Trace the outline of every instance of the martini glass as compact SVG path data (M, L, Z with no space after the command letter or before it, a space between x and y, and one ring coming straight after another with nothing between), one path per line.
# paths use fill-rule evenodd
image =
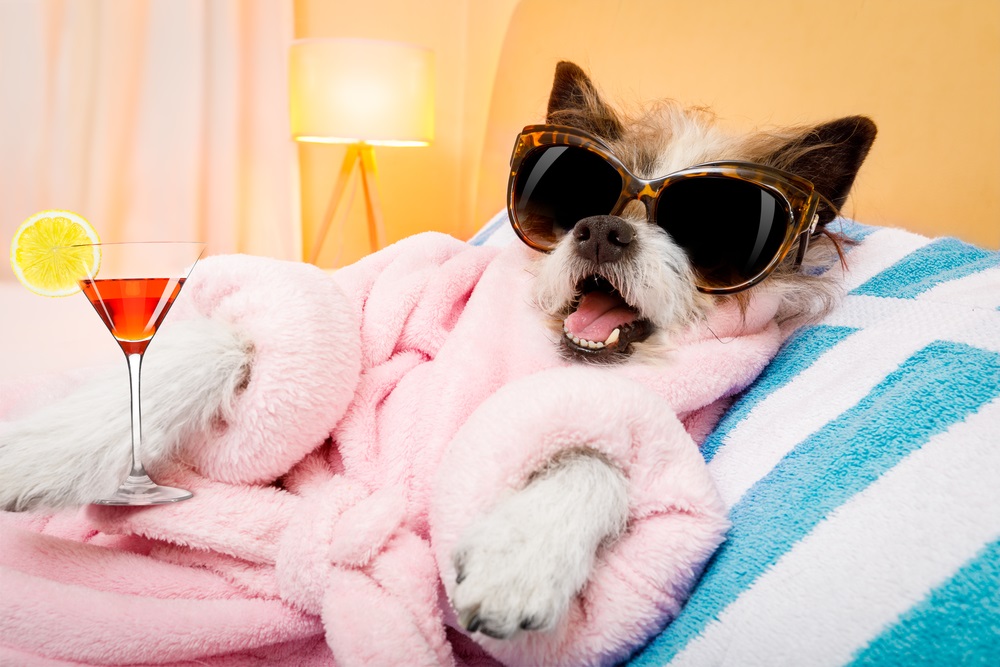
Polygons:
M190 272L205 250L205 244L190 242L95 243L100 250L101 264L88 269L88 275L79 279L82 290L125 354L130 375L131 413L132 467L127 479L112 496L95 501L103 505L152 505L169 503L191 498L193 494L188 490L158 485L150 479L143 466L141 456L140 372L142 359L147 347L179 293Z

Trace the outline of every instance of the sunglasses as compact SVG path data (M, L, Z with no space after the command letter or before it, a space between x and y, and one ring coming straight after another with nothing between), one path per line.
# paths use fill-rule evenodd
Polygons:
M645 207L649 223L658 225L685 251L696 274L696 286L701 292L720 294L739 292L761 281L782 262L798 239L795 267L799 266L818 222L818 207L821 200L831 207L807 179L770 167L746 162L726 161L704 163L652 180L641 179L630 172L600 139L574 128L554 125L531 125L519 133L512 157L508 193L508 213L516 233L526 244L539 251L550 252L579 221L590 216L620 214L629 202L639 200Z

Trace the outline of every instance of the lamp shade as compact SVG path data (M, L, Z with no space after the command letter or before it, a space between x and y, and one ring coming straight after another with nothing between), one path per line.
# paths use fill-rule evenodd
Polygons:
M404 43L377 40L345 38L321 38L294 41L290 54L290 115L293 138L299 142L346 143L361 142L379 145L426 145L432 141L434 132L434 55L430 49Z

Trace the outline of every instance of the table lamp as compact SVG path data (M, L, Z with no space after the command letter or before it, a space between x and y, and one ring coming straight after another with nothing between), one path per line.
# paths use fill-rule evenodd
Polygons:
M310 249L303 242L303 260L316 263L351 176L359 166L366 207L371 248L376 251L385 244L385 229L379 201L374 146L426 146L432 141L434 129L433 117L434 63L432 50L411 44L369 39L339 38L318 38L293 41L290 54L290 116L293 139L302 142L349 144L325 214Z

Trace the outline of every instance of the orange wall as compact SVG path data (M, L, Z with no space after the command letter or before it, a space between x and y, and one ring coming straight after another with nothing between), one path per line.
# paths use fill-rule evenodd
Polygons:
M649 5L650 11L662 12L668 1L519 0L367 0L363 2L295 0L296 37L362 37L406 41L432 48L437 56L436 140L429 148L376 148L388 242L420 231L436 230L465 238L502 206L509 146L521 125L541 119L554 60L570 56L589 68L613 99L642 92L641 100L666 95L691 103L708 103L725 117L781 124L864 110L880 122L880 136L858 182L855 213L863 222L903 226L927 235L953 235L987 247L1000 248L1000 185L993 177L1000 140L1000 4L995 0L897 0L830 2L713 0L707 3L678 3L671 10L670 41L640 39L643 28L629 9ZM738 13L810 29L790 30L783 41L754 45L758 57L734 63L723 48L704 50L705 16L723 14L739 33ZM322 218L345 148L326 145L300 145L304 233L309 234ZM360 187L340 244L334 231L319 262L321 266L344 266L369 252ZM646 50L676 53L668 61L682 63L653 75L629 64L653 58L634 56ZM777 80L769 89L781 99L756 93L756 79ZM501 100L491 100L498 65L504 68L500 78ZM699 53L698 67L684 66L689 53ZM727 85L705 75L714 66ZM836 74L835 81L816 73L824 67ZM503 44L513 17L512 43ZM497 136L485 135L488 117ZM942 187L941 174L949 174L951 186ZM506 107L518 107L508 118L501 117ZM789 60L789 52L814 56Z
M417 232L433 229L461 237L468 237L483 221L473 220L478 168L494 74L506 28L517 0L427 0L417 3L394 0L367 0L363 2L331 2L327 0L295 0L295 37L359 37L402 41L429 47L436 53L436 111L434 144L425 148L376 147L375 151L379 172L381 201L389 243ZM299 144L303 226L307 236L315 230L323 216L345 149L336 145ZM369 252L363 202L359 185L349 217L345 221L342 245L333 229L318 263L322 266L343 266Z
M529 118L542 118L555 61L569 58L586 67L611 100L627 103L666 97L711 108L725 125L742 132L757 126L804 124L856 113L870 115L878 125L878 138L857 179L846 213L865 223L901 227L929 236L953 236L989 248L1000 248L1000 29L999 0L703 0L694 3L677 0L574 0L568 13L566 0L522 0L513 15L499 63L482 165L478 211L481 218L504 201L512 137Z

